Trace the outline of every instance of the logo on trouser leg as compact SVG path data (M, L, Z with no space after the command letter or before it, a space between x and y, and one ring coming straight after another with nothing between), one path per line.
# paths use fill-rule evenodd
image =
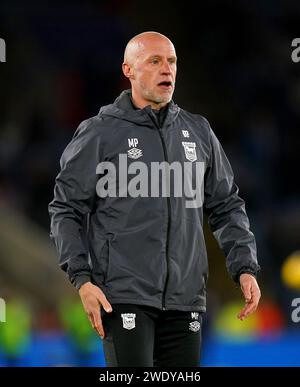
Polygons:
M196 319L197 321L199 314L198 312L191 312L191 317L192 319Z
M189 330L194 331L192 332L196 332L199 331L200 327L200 323L197 321L193 321L189 323Z
M124 314L121 314L121 315L123 322L123 328L130 330L134 328L135 328L135 320L136 314L128 313Z

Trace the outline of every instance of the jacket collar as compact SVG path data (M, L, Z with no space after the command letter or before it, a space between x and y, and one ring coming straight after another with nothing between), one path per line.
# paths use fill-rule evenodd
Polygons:
M99 114L101 116L111 116L123 120L135 123L136 124L151 127L155 127L155 124L151 116L153 113L150 105L149 105L142 109L138 109L134 108L131 98L131 89L123 91L116 99L113 104L108 105L101 108ZM168 111L163 126L166 127L170 125L177 117L179 113L180 109L172 100L168 105Z

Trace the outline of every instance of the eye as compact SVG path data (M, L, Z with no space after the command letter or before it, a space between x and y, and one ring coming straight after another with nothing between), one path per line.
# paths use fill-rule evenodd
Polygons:
M158 59L152 59L151 62L153 64L158 64L159 63Z

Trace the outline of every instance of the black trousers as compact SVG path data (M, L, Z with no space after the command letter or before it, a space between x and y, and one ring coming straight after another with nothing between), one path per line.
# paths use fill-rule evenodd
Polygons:
M198 367L200 359L202 316L201 312L193 312L162 310L152 307L142 305L124 304L112 304L112 313L107 313L101 307L101 313L105 336L103 343L104 353L107 367L155 367L183 366Z

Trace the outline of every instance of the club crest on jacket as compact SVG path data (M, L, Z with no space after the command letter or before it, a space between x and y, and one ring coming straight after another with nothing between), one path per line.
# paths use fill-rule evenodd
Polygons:
M185 153L186 159L192 162L197 160L196 145L196 143L194 142L182 142L183 147L184 147Z

